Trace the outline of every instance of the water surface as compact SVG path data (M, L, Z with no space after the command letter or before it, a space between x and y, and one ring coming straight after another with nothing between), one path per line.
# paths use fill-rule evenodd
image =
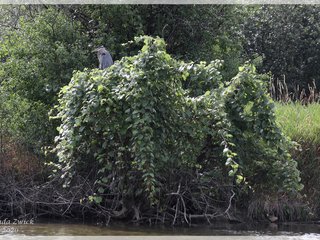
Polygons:
M138 236L144 235L149 236L179 235L224 236L238 235L263 236L300 236L307 235L319 238L320 240L320 224L314 223L313 224L299 223L267 224L265 223L253 224L234 224L218 223L211 225L193 225L189 227L154 226L145 226L129 224L112 224L109 226L100 226L92 224L72 223L65 222L57 223L43 222L39 223L35 222L34 224L14 224L0 225L0 235L48 236Z

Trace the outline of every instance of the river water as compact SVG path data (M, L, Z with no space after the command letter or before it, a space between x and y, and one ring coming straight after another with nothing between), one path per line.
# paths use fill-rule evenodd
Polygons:
M320 239L320 223L307 224L299 223L265 224L260 223L255 225L241 224L223 224L225 223L209 225L193 225L189 227L152 226L141 226L129 224L113 224L109 226L99 226L91 224L71 223L66 222L60 223L55 223L45 222L39 223L35 222L34 224L4 224L0 225L0 235L21 236L89 236L164 236L173 235L177 236L181 235L198 236L273 236L305 236L309 239Z

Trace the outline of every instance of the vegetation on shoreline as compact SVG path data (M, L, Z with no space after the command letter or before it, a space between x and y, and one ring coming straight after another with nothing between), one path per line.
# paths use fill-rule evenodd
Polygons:
M298 168L301 172L302 183L304 184L304 188L302 192L305 196L305 202L309 204L313 217L318 217L320 212L320 206L319 202L320 198L320 177L319 179L320 163L320 103L312 103L307 105L303 105L298 102L296 103L282 104L278 103L276 106L276 111L277 121L284 133L299 144L299 146L292 154L298 163Z
M278 6L229 6L223 5L201 6L132 5L124 6L67 5L51 6L0 6L0 12L4 17L0 21L0 167L1 177L0 211L3 217L22 216L97 217L108 223L111 219L132 220L138 222L181 224L219 219L234 221L267 220L276 215L279 221L296 220L319 217L318 161L319 157L318 116L317 70L314 66L318 60L318 32L313 28L318 16L317 6ZM106 45L116 63L104 72L94 68L98 65L91 49L101 44ZM314 103L307 105L274 103L268 95L268 79L271 79L270 94L273 99L286 103L300 100L302 104ZM283 27L288 32L285 39L279 32ZM290 138L299 143L300 147L291 142ZM285 19L281 13L284 9L287 14ZM239 212L245 213L245 217L239 217ZM298 89L297 84L307 90ZM309 17L301 17L306 12Z

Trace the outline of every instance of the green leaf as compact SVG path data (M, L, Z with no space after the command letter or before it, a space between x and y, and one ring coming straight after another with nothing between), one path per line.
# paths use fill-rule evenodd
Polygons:
M102 201L102 197L100 196L94 196L93 199L97 204L100 204Z
M99 85L98 88L98 92L100 93L104 90L104 86L103 85Z

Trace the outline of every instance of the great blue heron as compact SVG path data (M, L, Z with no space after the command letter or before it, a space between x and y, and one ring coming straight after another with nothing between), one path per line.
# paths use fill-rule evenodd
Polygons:
M111 66L113 63L113 62L112 58L110 54L105 48L106 47L101 46L92 51L93 52L97 52L97 54L99 62L99 69L101 69L101 70Z

